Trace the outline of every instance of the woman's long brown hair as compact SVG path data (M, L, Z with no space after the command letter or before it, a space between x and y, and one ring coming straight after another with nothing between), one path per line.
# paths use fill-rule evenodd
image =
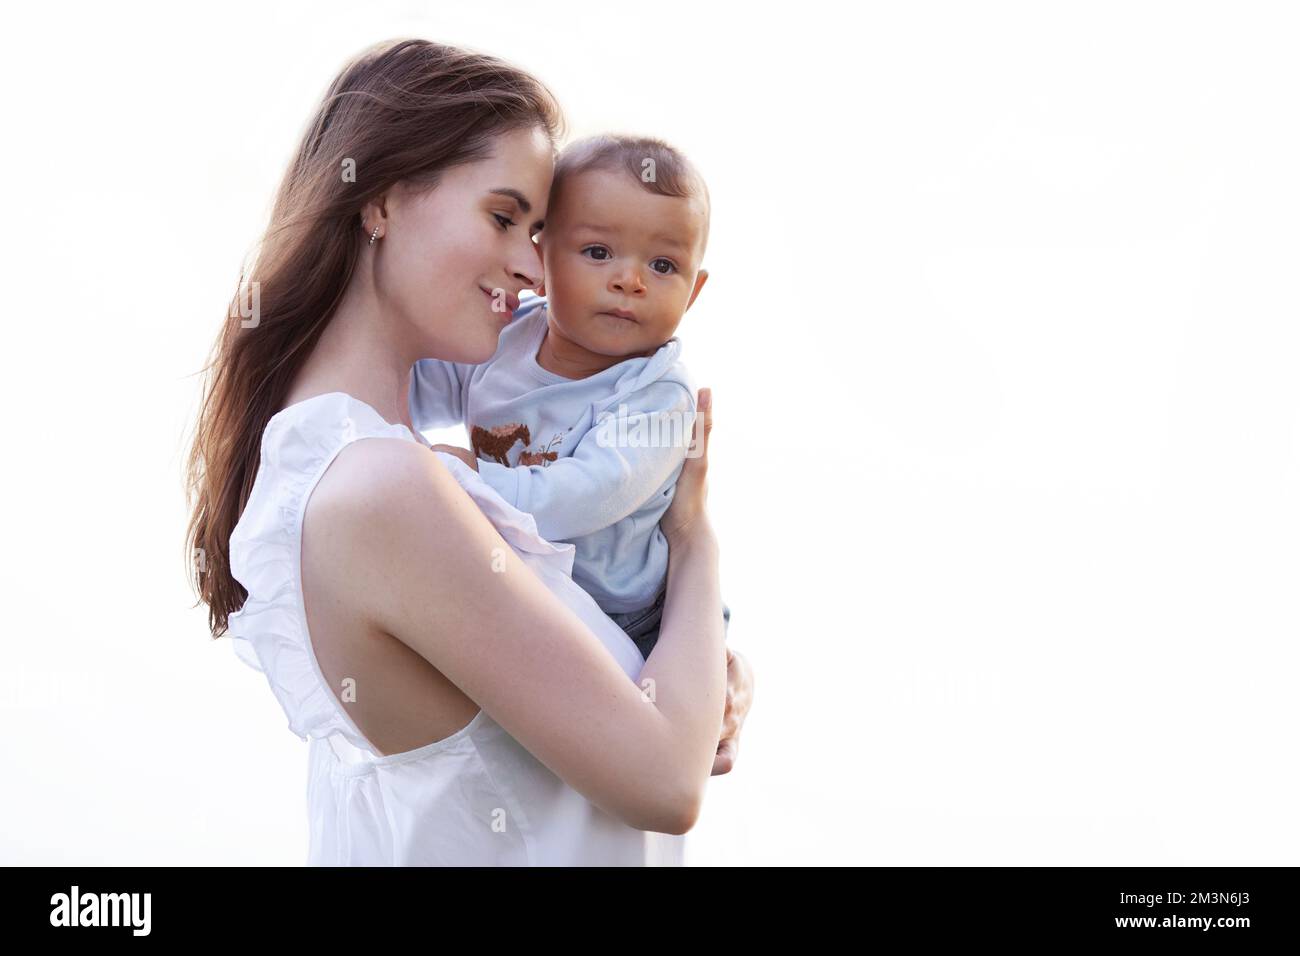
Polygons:
M191 512L185 549L199 600L209 605L209 627L214 638L226 632L229 615L241 608L248 592L230 575L229 542L257 478L263 429L284 404L292 383L329 322L351 278L365 237L360 217L363 206L400 181L434 187L442 170L487 156L496 135L521 128L541 127L555 144L565 125L554 96L535 77L496 58L419 39L402 39L376 44L344 66L322 99L279 186L270 219L251 268L243 269L206 368L202 402L187 466L186 483Z

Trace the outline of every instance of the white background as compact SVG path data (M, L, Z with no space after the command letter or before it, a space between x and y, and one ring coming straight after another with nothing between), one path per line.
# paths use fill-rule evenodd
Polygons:
M688 364L717 397L710 484L734 644L752 659L758 690L735 772L712 780L704 816L689 838L691 864L1297 864L1296 663L1300 454L1297 25L1283 4L848 4L222 3L209 6L68 4L9 10L3 41L5 196L3 602L0 864L296 864L306 860L305 755L262 677L209 637L187 586L181 468L203 362L292 148L326 85L345 59L376 40L411 34L498 54L534 72L556 91L576 136L614 129L662 136L686 149L707 175L713 199L708 285L680 328Z

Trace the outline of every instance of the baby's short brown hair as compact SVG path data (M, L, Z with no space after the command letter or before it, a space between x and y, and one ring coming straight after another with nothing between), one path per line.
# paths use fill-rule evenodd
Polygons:
M706 183L696 168L680 150L659 138L619 134L601 134L579 140L565 147L557 160L547 208L555 208L566 181L577 174L595 169L628 172L647 190L655 194L682 198L695 197L703 202L705 214L701 253L707 244L711 205Z

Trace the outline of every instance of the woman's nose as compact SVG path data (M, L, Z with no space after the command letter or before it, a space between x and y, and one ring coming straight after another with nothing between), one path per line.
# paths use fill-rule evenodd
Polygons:
M524 253L513 265L512 275L524 283L530 288L534 288L540 285L544 277L544 273L540 251L536 245L529 241L529 251Z

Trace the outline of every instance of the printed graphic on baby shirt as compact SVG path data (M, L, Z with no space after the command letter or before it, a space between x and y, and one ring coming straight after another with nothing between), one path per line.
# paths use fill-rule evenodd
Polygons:
M476 457L493 460L506 467L511 467L507 456L509 451L517 441L522 440L525 446L531 443L530 432L526 425L519 423L495 426L488 430L476 425L471 428L471 445Z
M546 466L557 459L558 453L552 450L562 442L563 434L556 434L548 444L545 450L538 452L522 451L519 457L519 464L523 466L536 465Z
M505 467L511 467L508 456L517 441L523 441L524 449L519 453L518 466L541 465L545 467L558 458L557 448L563 441L564 433L556 433L542 451L528 451L532 436L527 426L521 423L512 423L485 429L478 425L471 428L471 445L476 457L494 460Z

